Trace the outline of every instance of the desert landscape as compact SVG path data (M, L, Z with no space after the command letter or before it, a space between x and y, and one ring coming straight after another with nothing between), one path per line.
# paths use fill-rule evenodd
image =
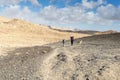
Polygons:
M92 34L88 32L87 33L82 31L73 32L64 30L61 30L51 29L47 26L37 24L33 24L29 22L23 20L17 19L9 19L2 17L0 17L0 80L120 80L120 34L119 32L111 31L100 32L93 31ZM70 36L74 36L75 38L74 44L72 47L69 40ZM65 46L63 47L62 43L62 39L65 39ZM94 36L93 33L94 32Z

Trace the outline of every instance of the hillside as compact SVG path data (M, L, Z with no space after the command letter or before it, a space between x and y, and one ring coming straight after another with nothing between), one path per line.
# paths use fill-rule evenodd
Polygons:
M66 29L59 28L53 27L49 27L50 29L62 32L67 32L80 33L92 35L99 34L100 32L101 31L88 30L78 30Z
M75 44L72 46L71 47L69 42L68 40L63 48L61 42L50 44L42 46L26 47L21 48L17 48L6 53L8 55L0 57L0 76L1 80L119 80L120 78L120 33L116 33L114 34L98 35L82 38L77 39L75 40ZM81 41L82 39L82 43Z
M0 24L2 22L6 22L10 21L10 19L0 16Z
M107 34L117 33L117 31L111 30L107 30L109 31L97 32L95 33L96 35Z
M41 45L45 44L59 41L63 39L69 39L70 36L75 36L75 38L83 37L88 36L90 35L85 34L81 34L83 33L79 34L70 32L62 32L50 29L46 26L34 24L28 22L23 20L18 19L14 19L10 20L5 18L4 19L0 17L0 42L1 46L9 46L13 47L16 46L14 47L19 46L28 46Z

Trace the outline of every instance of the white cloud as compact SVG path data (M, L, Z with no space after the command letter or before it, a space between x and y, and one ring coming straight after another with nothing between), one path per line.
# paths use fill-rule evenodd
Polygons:
M12 5L15 4L13 5L20 3L21 2L25 2L27 1L32 2L30 3L36 6L41 6L41 4L37 1L39 0L0 0L0 6L8 5Z
M20 6L18 5L11 5L7 7L6 7L3 12L1 12L2 15L13 18L14 17L22 16L21 15Z
M5 16L11 18L18 18L30 21L30 22L37 23L47 24L49 22L45 21L40 15L39 16L37 12L33 12L26 6L23 8L22 9L20 5L10 5L6 7L5 8L0 14L1 16Z
M120 7L118 7L118 8L112 5L113 4L107 4L109 5L99 7L97 10L99 16L105 19L110 20L120 20L120 14L119 16L120 12Z
M99 24L103 25L107 24L105 23L109 21L106 20L103 20L98 14L92 11L89 11L89 12L85 10L80 6L79 5L74 7L70 7L60 8L60 9L53 6L48 6L41 10L39 15L41 15L41 17L47 21L49 21L57 23L64 23L68 24L75 23L82 23L95 24Z
M45 7L42 9L41 10L38 14L38 12L32 12L27 6L22 9L21 10L21 6L17 5L11 5L7 7L0 13L0 14L11 18L20 18L28 20L32 22L39 23L50 24L48 23L52 24L54 23L59 24L57 23L62 24L70 24L81 23L94 24L98 24L105 25L107 23L111 23L110 21L106 20L99 15L99 13L96 13L92 11L89 11L89 12L85 10L80 6L78 5L79 6L69 7L61 8L57 8L54 6L49 6ZM33 19L34 17L34 21Z
M91 0L90 1L86 0L82 0L82 6L86 8L91 9L95 8L100 5L105 3L105 1L103 0L97 0L96 2Z
M42 5L37 1L39 0L30 0L30 1L33 5L40 6Z
M16 4L20 2L21 1L23 0L0 0L0 6L12 4Z
M3 10L0 14L4 16L6 16L10 18L21 18L22 19L26 17L26 15L30 14L31 14L31 11L27 8L29 7L23 7L25 8L21 9L21 6L17 5L9 5L11 6L7 6L4 10L4 12ZM30 16L31 15L29 15L29 16Z
M73 0L47 0L50 2L48 3L60 2L65 3L63 4L67 5Z

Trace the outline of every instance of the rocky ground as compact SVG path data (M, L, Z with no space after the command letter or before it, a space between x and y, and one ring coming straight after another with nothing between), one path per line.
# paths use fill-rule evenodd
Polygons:
M69 41L66 41L65 46L64 48L61 43L61 42L49 44L48 45L40 46L28 47L18 48L12 49L5 54L7 55L2 56L1 54L0 59L0 80L120 80L120 33L114 33L116 34L99 35L83 38L77 39L75 40L75 44L72 46L71 47Z

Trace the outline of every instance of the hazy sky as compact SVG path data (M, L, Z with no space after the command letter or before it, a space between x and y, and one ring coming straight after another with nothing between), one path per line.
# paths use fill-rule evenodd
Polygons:
M23 19L36 23L40 24L44 24L56 26L67 27L75 28L87 30L108 30L110 29L120 31L120 0L0 0L0 14L1 16L5 16L11 18L19 18Z

